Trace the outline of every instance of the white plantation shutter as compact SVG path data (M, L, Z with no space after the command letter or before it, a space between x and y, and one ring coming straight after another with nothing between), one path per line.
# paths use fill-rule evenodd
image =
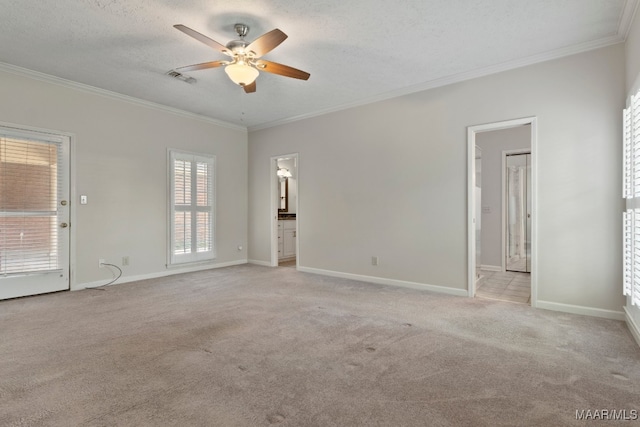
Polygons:
M632 197L636 198L640 197L640 94L631 97L630 129L631 162L632 172L632 181L631 185L632 191Z
M45 141L0 136L0 275L24 274L60 270L60 246L58 236L58 214L57 207L59 191L63 181L61 163L62 150L59 142Z
M624 270L623 278L624 288L623 295L631 295L631 291L633 286L633 237L632 233L634 217L634 213L631 209L627 211L623 212L623 248Z
M624 267L623 294L629 296L633 305L640 306L640 93L631 96L629 108L625 109L623 113L623 196L626 200L626 209L623 215L623 257Z
M170 264L201 261L215 258L214 237L214 157L188 153L171 150L169 158L171 203L170 208L170 253L169 258Z
M631 132L631 113L630 109L625 109L623 113L623 190L623 198L626 199L632 197L632 179L631 175L632 167L632 163Z
M632 280L630 292L626 294L631 297L632 305L640 306L640 209L633 209L633 215L632 238L633 243L632 276Z

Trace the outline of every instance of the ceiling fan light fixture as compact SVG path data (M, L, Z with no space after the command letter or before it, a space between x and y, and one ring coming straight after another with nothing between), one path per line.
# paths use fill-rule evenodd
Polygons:
M225 71L231 80L235 83L241 86L249 85L255 81L259 74L259 71L243 62L239 62L225 66Z

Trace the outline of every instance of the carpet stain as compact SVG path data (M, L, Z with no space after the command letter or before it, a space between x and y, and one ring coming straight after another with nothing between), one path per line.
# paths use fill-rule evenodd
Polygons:
M408 327L412 327L413 325L410 323L403 323L402 326Z
M267 417L268 422L271 424L278 424L283 422L286 418L283 414L279 413L275 413L273 414L269 414Z
M629 378L621 373L617 372L613 372L611 373L613 377L619 379L627 381L629 380Z
M569 378L568 383L572 385L573 385L578 381L582 378L581 377L577 375L571 375Z
M239 365L238 368L239 370L244 372L248 370L248 368L242 365Z
M201 350L205 352L211 354L212 354L212 351L205 348Z
M372 347L368 347L367 346L366 351L372 353L370 352L375 352L376 350L376 348Z

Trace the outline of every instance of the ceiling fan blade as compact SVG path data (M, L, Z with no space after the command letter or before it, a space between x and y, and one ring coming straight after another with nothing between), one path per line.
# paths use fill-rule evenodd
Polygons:
M306 80L310 77L309 73L288 66L273 62L264 60L256 61L257 68L262 71L298 79Z
M253 51L257 59L267 53L276 47L285 40L288 36L279 29L275 29L261 36L246 47L246 51Z
M180 67L175 69L177 71L184 71L186 72L190 71L194 71L219 67L227 64L229 61L212 61L209 62Z
M228 49L223 45L196 31L192 29L181 24L177 24L173 27L179 30L195 39L220 52L228 55L229 53Z
M243 87L246 94L247 93L252 93L256 92L256 81L255 81L250 84Z

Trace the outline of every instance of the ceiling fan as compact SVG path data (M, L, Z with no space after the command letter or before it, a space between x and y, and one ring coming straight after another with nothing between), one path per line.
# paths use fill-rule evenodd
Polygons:
M244 38L250 29L247 25L238 23L234 27L240 39L231 41L225 46L190 28L180 24L174 25L175 28L210 47L230 57L230 60L218 60L176 68L175 71L194 71L225 66L225 71L232 81L244 88L245 93L251 93L256 91L256 79L259 74L259 70L288 77L306 80L310 77L309 73L282 64L260 59L264 55L272 50L285 40L288 36L277 28L261 36L251 43L247 42Z

